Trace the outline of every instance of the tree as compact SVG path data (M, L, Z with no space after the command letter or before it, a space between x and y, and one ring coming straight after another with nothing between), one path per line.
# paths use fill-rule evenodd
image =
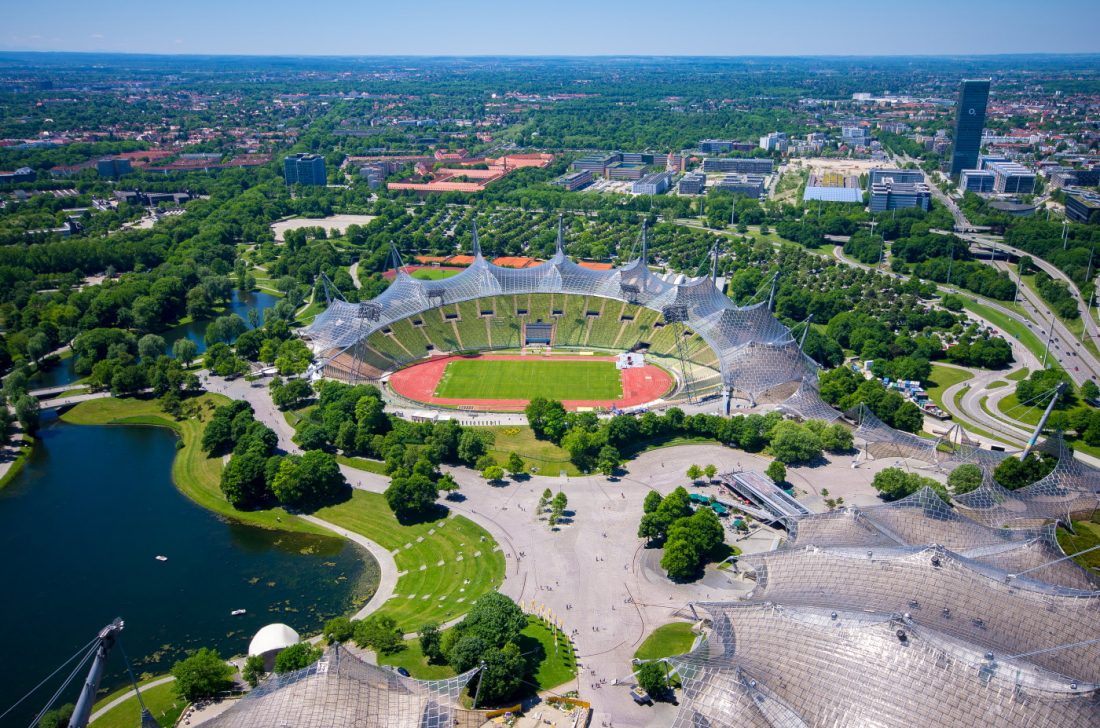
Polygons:
M479 637L465 634L460 631L456 631L459 636L447 653L448 661L452 668L457 672L464 672L478 665L482 656L489 646L487 642Z
M313 395L312 387L306 379L293 378L277 386L273 380L271 388L272 402L279 408L283 410L296 408Z
M308 423L297 433L297 440L301 447L306 450L319 450L325 447L329 444L328 433L323 426L313 423Z
M408 521L424 515L430 511L438 498L438 488L429 477L419 474L402 474L392 476L390 484L384 492L384 496L388 505L400 521Z
M142 361L152 361L163 355L166 349L166 345L165 341L162 337L155 334L146 334L139 339L138 344L138 353Z
M949 475L947 479L947 484L954 495L960 495L973 491L982 485L983 475L981 468L974 464L967 463L956 467Z
M457 453L459 460L468 464L475 464L487 451L486 442L479 432L471 429L464 430L460 438Z
M527 617L513 600L498 592L490 592L477 600L461 623L461 629L464 635L478 637L490 646L501 647L510 642L518 642L522 630L527 627L528 622Z
M810 461L820 456L822 451L821 442L813 432L804 426L792 421L786 420L777 424L773 430L770 446L771 451L777 460L787 464Z
M616 470L620 464L620 452L615 448L609 444L603 446L600 450L597 456L597 470L602 474L609 477L614 475Z
M693 482L697 482L703 474L703 470L697 464L693 464L689 466L686 472L687 478Z
M224 316L220 316L208 324L204 337L205 342L209 345L220 342L229 344L248 329L247 324L237 313Z
M352 638L354 634L354 626L351 620L344 616L338 616L327 621L324 626L323 631L323 635L327 644L342 643Z
M878 491L883 499L890 501L906 497L927 486L932 488L945 502L949 500L946 489L937 481L913 473L909 473L899 468L886 468L875 475L871 485Z
M514 476L521 475L526 472L526 467L524 461L516 452L512 452L509 456L506 465L507 470Z
M231 679L234 673L234 668L221 659L217 651L202 647L196 653L181 661L176 662L171 669L171 673L175 678L175 689L182 698L191 702L210 697L231 687Z
M638 537L647 539L649 541L655 541L663 536L666 525L664 521L655 513L646 513L640 520L638 532Z
M441 646L442 642L441 638L441 634L438 627L435 623L429 622L422 626L419 632L418 639L422 654L425 656L429 664L441 664L445 661Z
M497 482L503 479L504 475L504 469L496 465L492 465L485 468L481 471L481 475L489 482Z
M361 621L355 623L354 632L354 641L361 647L368 647L381 654L390 654L397 651L403 647L403 639L395 620L390 616L376 613Z
M284 673L291 672L305 668L317 661L323 655L323 650L307 642L300 642L283 649L277 655L274 666L274 673Z
M660 506L662 499L661 495L656 491L652 490L647 493L643 502L643 513L648 514L653 513Z
M266 502L273 496L265 481L266 452L249 451L232 458L222 471L220 482L220 488L227 501L235 508L242 509L258 506Z
M1080 394L1083 399L1095 401L1100 397L1100 389L1094 380L1090 379L1081 384L1080 390Z
M510 696L520 687L527 670L525 660L518 646L512 641L499 648L491 647L483 652L481 657L485 667L479 675L480 692L479 699L491 704L496 703Z
M24 431L29 434L34 434L39 429L40 423L40 413L38 400L34 397L28 394L24 394L15 401L14 407L16 417Z
M281 503L297 507L319 504L329 502L347 488L347 483L333 455L317 450L311 450L300 456L288 456L282 459L271 486L272 492Z
M666 544L660 566L665 569L669 577L674 580L681 580L690 578L697 572L699 561L699 554L691 543L685 540L676 540Z
M718 469L714 464L708 464L703 468L703 472L706 477L708 481L712 481L717 473Z
M785 482L787 473L786 467L784 463L778 460L773 460L769 465L765 471L766 475L778 484Z
M558 492L554 497L551 502L552 513L560 519L562 516L568 504L568 499L564 492Z
M75 708L74 704L66 704L54 710L47 711L37 723L38 728L67 728Z
M699 509L689 517L678 519L668 528L668 541L666 549L677 541L684 540L690 543L700 558L711 552L716 547L724 541L724 534L722 525L717 516L711 508L705 507Z
M197 344L189 339L185 338L181 338L174 342L172 348L173 357L182 362L185 366L189 367L194 359L198 352Z
M662 695L667 691L668 687L667 679L665 669L660 662L647 662L640 665L635 674L638 685L652 697Z

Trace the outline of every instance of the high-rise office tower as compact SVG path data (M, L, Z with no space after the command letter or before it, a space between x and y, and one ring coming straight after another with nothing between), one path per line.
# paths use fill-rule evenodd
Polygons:
M305 153L300 153L284 157L284 172L286 183L290 185L296 184L322 186L326 185L327 179L324 159L321 155Z
M963 169L976 169L978 160L990 86L990 80L962 80L957 107L957 115L950 173L952 177L957 177Z

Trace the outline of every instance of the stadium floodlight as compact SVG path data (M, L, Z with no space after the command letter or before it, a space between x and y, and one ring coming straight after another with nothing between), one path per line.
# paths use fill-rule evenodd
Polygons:
M670 304L662 308L662 315L665 320L670 323L679 322L687 322L689 318L689 314L687 306L682 304Z
M358 303L357 318L372 321L379 321L381 317L382 309L381 304L370 301Z

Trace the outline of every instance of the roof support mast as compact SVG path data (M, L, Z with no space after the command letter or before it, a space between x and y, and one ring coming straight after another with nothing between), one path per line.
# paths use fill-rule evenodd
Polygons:
M1051 414L1053 409L1066 387L1066 383L1061 381L1054 391L1052 398L1028 441L1027 445L1021 453L1021 460L1027 457L1036 443L1043 429Z

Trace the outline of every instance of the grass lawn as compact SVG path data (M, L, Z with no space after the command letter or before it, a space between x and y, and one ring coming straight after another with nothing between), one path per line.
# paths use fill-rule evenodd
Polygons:
M528 400L538 396L559 400L614 400L622 397L622 385L619 371L613 362L603 361L503 360L455 360L448 364L434 394L444 398L473 399L515 399Z
M555 476L564 470L567 476L577 476L581 474L569 459L568 453L556 445L546 440L538 440L529 426L494 426L476 428L492 434L495 443L488 452L502 465L513 451L519 454L523 459L529 470L533 467L538 468L538 472L544 475Z
M961 296L965 308L1007 332L1022 343L1031 353L1042 361L1044 345L1039 336L1020 322L999 311L980 303L975 302L965 295Z
M378 655L378 664L405 668L413 678L424 680L437 680L452 677L457 673L447 664L439 665L429 664L422 653L418 638L404 641L405 648L395 653L387 655Z
M504 555L488 532L462 516L453 516L410 525L400 524L380 494L356 490L349 501L317 510L318 517L363 535L394 553L399 576L394 595L379 611L394 617L403 633L414 632L427 622L443 623L464 614L477 598L497 588L503 581L505 566Z
M170 682L141 691L142 700L161 726L173 726L186 706L187 701L176 696L175 682ZM97 728L136 728L140 723L140 707L136 697L131 697L102 716L91 724ZM128 692L132 695L132 687L128 686L98 701L93 711Z
M319 301L315 301L307 306L296 314L295 321L304 324L308 324L320 313L325 310L326 306L324 302Z
M537 617L528 616L528 625L521 633L519 645L521 652L527 656L531 677L529 681L537 684L539 690L553 689L574 679L577 673L575 652L572 643L564 634ZM405 649L393 654L379 656L379 664L405 668L413 678L428 680L443 679L454 676L455 672L450 666L429 664L421 651L418 639L404 641ZM555 650L554 632L557 632L557 645Z
M1057 536L1060 547L1069 555L1095 546L1100 545L1100 512L1096 512L1090 521L1075 521L1073 525L1076 535L1062 528L1057 529ZM1100 551L1094 551L1074 558L1076 562L1087 569L1094 567L1100 570Z
M692 624L685 622L675 622L660 626L647 636L634 655L635 659L648 660L658 659L683 654L690 651L696 635L692 632Z
M339 464L368 472L385 475L385 462L355 457L350 457L342 455L337 455L336 459Z
M1003 387L1008 386L1008 382L1001 380L996 380L990 383L985 387L988 389L995 389Z
M175 485L192 500L211 511L242 522L263 527L332 536L331 532L290 515L282 507L259 511L238 511L225 500L220 489L220 478L223 462L220 457L209 458L200 446L202 431L214 408L229 401L225 396L207 393L184 401L187 406L194 406L198 414L180 421L162 411L158 400L149 398L104 398L82 402L63 414L60 419L73 424L96 425L140 425L168 427L181 436L182 444L173 462L172 475Z
M1006 379L1017 382L1026 379L1029 375L1031 371L1027 368L1022 368L1006 375Z
M942 409L946 410L942 397L945 390L954 385L973 378L969 372L955 368L936 365L932 365L931 379L924 383L929 397Z
M421 268L414 271L411 275L414 279L425 280L439 280L451 277L458 274L460 270L453 270L426 268Z
M550 690L573 680L577 674L576 657L572 643L564 633L536 616L528 616L528 626L522 632L519 646L522 652L527 654L532 676L531 682L537 683L539 690ZM555 648L555 633L558 638Z
M1015 393L1006 396L998 402L997 408L1002 416L1030 425L1034 425L1038 423L1049 399L1040 401L1036 406L1029 405L1021 406Z

